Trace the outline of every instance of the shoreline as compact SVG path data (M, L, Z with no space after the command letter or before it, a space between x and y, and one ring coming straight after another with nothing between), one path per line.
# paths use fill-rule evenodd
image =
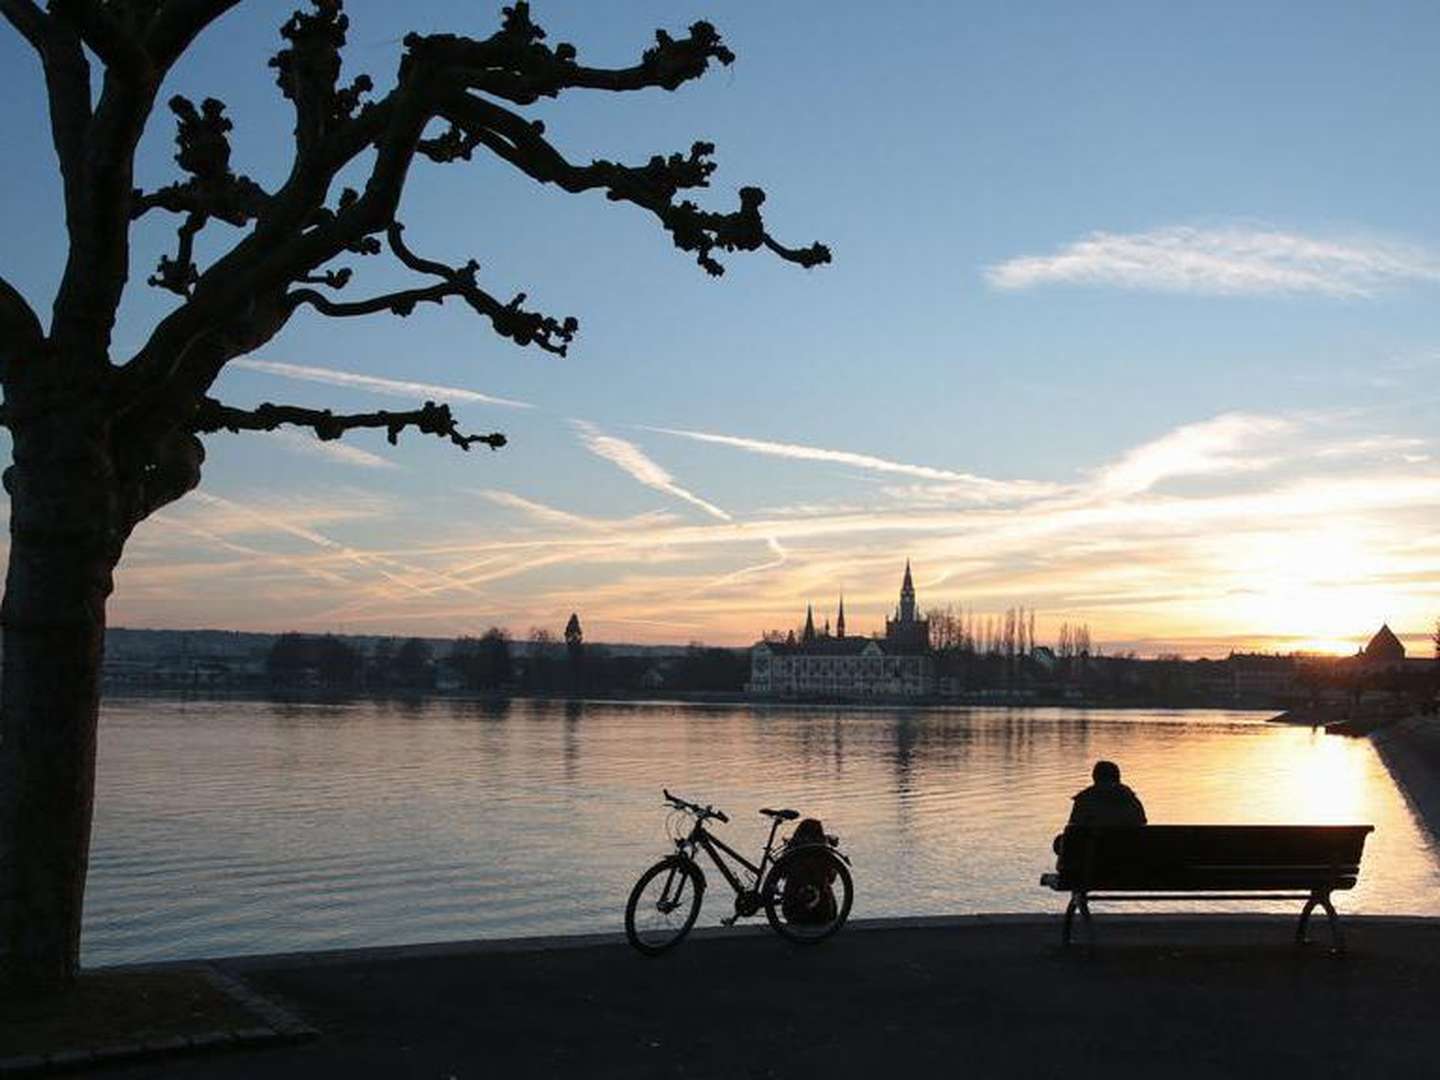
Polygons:
M1434 716L1415 715L1386 725L1371 733L1370 739L1399 789L1413 809L1434 846L1440 850L1440 719Z
M1250 702L1199 703L1166 701L1037 699L982 699L930 697L857 699L853 698L795 698L751 697L723 692L698 691L663 694L519 694L507 695L468 691L431 691L412 693L337 693L318 690L269 691L255 688L189 687L132 684L105 687L101 702L135 700L223 701L228 700L301 705L339 705L366 702L413 705L436 703L468 703L497 706L518 702L546 702L564 705L694 706L764 710L813 709L935 711L965 709L1045 709L1180 712L1240 712L1276 714L1276 705Z

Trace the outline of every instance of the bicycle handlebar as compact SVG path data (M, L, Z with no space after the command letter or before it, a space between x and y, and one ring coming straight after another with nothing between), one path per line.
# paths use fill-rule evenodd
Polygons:
M709 805L703 806L683 799L673 795L666 789L662 789L662 793L667 802L678 808L695 814L702 819L713 818L723 823L729 823L729 818L725 813Z

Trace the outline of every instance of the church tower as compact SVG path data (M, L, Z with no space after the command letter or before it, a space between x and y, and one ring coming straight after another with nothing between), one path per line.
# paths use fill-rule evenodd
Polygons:
M915 590L909 560L907 559L899 600L894 619L887 619L885 640L892 648L909 652L923 652L929 649L929 620L919 618Z
M801 640L807 644L812 642L816 639L816 634L813 617L813 609L812 605L807 605L807 617Z
M840 596L838 614L836 626L836 635L838 639L844 639L846 635L843 593Z

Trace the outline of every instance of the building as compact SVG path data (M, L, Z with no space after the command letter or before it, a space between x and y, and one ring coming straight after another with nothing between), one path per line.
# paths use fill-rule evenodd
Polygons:
M759 697L875 699L925 697L935 693L935 661L929 645L929 621L919 618L910 566L907 561L898 605L893 618L886 620L884 637L847 637L843 595L839 603L834 632L815 629L813 607L807 607L806 623L797 640L757 642L751 651L751 676L746 692Z
M1360 666L1367 671L1382 671L1406 667L1406 651L1402 643L1385 623L1381 627L1357 656Z

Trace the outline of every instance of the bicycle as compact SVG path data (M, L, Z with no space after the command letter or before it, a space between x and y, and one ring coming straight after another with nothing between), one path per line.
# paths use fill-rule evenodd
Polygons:
M642 873L630 894L624 915L627 938L640 953L654 956L676 945L688 934L697 919L706 887L706 878L695 857L703 849L735 892L734 914L721 920L727 927L763 909L771 927L784 939L800 944L814 944L833 936L846 923L854 897L849 858L838 849L838 837L825 836L823 841L797 842L794 835L782 842L780 853L776 854L775 836L782 823L800 817L794 809L761 809L758 813L771 819L770 833L757 866L710 832L706 821L730 822L725 812L681 799L662 789L665 801L678 813L694 818L691 826L672 835L677 850ZM739 865L733 870L722 856L722 852Z

